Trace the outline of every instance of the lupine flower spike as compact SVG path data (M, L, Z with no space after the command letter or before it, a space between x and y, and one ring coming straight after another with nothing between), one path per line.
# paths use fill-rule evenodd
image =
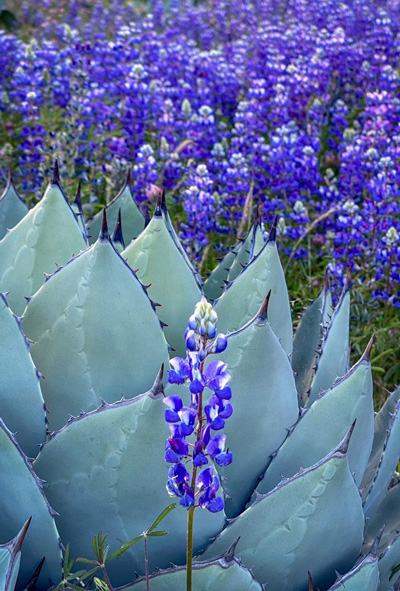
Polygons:
M219 476L214 473L213 461L222 467L232 463L232 453L225 447L226 435L221 433L226 421L233 413L233 407L231 403L232 393L228 383L231 377L227 370L227 365L221 361L206 362L209 355L223 352L227 346L227 336L216 333L217 321L217 314L211 305L203 295L189 320L185 335L187 354L186 359L177 357L171 360L171 369L168 376L168 381L173 384L188 384L190 393L186 405L181 397L174 395L168 396L163 400L167 407L165 418L169 425L170 435L165 444L165 461L172 464L168 472L167 489L169 495L180 497L180 504L188 509L187 589L191 590L191 570L192 556L193 516L194 509L198 507L205 508L214 513L224 510L224 502L222 497L217 495L220 488ZM208 388L211 394L206 402L204 395ZM191 462L191 475L186 466Z

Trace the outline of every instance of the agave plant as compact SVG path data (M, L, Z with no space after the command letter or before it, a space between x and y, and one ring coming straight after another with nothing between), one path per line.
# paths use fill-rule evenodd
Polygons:
M106 531L112 552L146 528L168 504L166 489L164 396L189 391L188 385L166 384L162 368L167 366L172 349L185 355L184 327L203 291L214 297L219 329L227 334L228 348L217 357L230 367L234 412L225 429L234 460L230 466L216 466L225 498L225 513L195 512L193 579L196 591L257 589L307 591L311 580L319 590L386 591L396 588L398 575L390 576L400 560L400 486L394 478L399 455L400 389L392 393L374 419L370 355L372 340L358 363L349 369L349 282L334 310L328 284L306 310L293 342L289 300L277 249L275 225L266 240L258 218L244 243L224 258L203 286L177 241L162 197L149 224L120 254L111 239L104 215L97 240L88 247L84 227L64 196L56 173L42 200L0 242L0 484L0 583L10 591L22 591L44 556L45 560L36 578L36 590L45 591L62 579L63 545L70 544L71 556L90 556L92 537ZM134 591L150 586L153 591L185 588L186 511L181 507L166 516L167 537L152 537L149 553L150 578L144 579L145 567L142 552L133 545L109 567L112 584ZM121 220L116 234L121 245Z

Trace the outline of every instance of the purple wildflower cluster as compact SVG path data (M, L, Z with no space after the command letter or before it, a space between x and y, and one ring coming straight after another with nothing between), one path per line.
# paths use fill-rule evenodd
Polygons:
M0 104L5 132L0 173L5 176L10 154L14 164L16 181L26 195L36 197L49 172L54 153L71 182L81 178L90 188L90 202L103 202L112 198L128 167L133 166L133 188L138 202L145 202L147 184L158 183L175 199L177 210L187 213L180 234L189 253L196 259L202 247L208 244L223 252L229 237L235 234L248 194L263 205L263 219L268 223L279 213L282 250L289 255L311 222L318 219L311 244L304 240L293 256L300 259L311 255L333 257L330 272L340 283L349 264L373 295L400 307L399 287L400 263L400 78L398 68L400 53L400 23L397 0L382 3L375 0L287 0L246 0L174 1L167 9L163 0L152 0L146 13L127 2L94 3L72 0L64 12L50 0L39 0L34 4L26 2L20 19L36 33L29 43L0 31L0 70L2 81Z
M208 466L210 459L220 466L229 465L232 461L232 452L225 450L226 436L219 432L225 427L225 421L233 414L233 408L230 402L232 395L231 389L228 385L231 375L226 371L228 366L221 361L213 361L205 365L206 359L210 354L223 352L228 344L225 335L220 334L216 335L217 316L212 307L203 296L189 320L186 335L187 358L174 358L170 362L173 369L169 371L168 380L170 384L180 384L189 383L190 401L189 406L184 406L181 396L171 395L163 399L168 408L165 412L165 420L169 423L170 435L165 444L165 461L172 464L168 472L167 491L172 496L180 497L180 504L188 508L198 506L215 513L224 509L224 500L216 494L220 487L219 477L214 473L213 466ZM206 389L211 390L212 394L206 403L204 396ZM192 461L192 473L190 474L185 465L188 461ZM186 439L193 435L193 443Z

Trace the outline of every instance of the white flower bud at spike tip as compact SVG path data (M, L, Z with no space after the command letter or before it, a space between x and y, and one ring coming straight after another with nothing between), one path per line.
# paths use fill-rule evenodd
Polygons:
M217 315L211 304L207 300L203 295L201 301L196 304L194 314L190 317L188 327L202 336L206 336L210 339L215 337L217 320Z
M399 240L399 235L395 227L391 226L387 232L386 235L386 242L387 246L391 247L395 245Z

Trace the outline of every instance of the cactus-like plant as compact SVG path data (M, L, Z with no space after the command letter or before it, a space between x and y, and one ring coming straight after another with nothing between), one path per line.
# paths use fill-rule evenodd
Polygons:
M122 255L113 246L104 216L98 240L85 250L85 231L64 197L56 174L43 199L0 242L0 290L4 292L0 299L0 587L22 591L40 561L45 558L35 589L45 591L62 578L63 545L69 543L72 556L91 556L91 539L103 530L113 552L148 526L166 506L164 445L167 435L164 396L179 396L189 405L189 385L165 384L161 366L167 364L171 347L185 349L183 330L201 294L198 280L177 242L161 197L152 221ZM320 590L383 591L394 590L399 573L390 575L400 560L400 487L393 479L399 456L400 426L400 388L391 394L374 421L370 356L372 341L357 364L348 368L349 285L333 312L327 284L305 313L292 345L289 301L273 228L264 244L258 221L250 236L251 251L230 253L226 288L220 294L216 284L223 274L218 268L204 286L206 293L218 296L214 304L219 329L227 334L228 347L217 358L228 365L235 409L224 430L234 459L232 465L215 465L225 496L225 513L196 512L194 519L194 552L201 555L192 565L195 591L256 589L308 591L310 577ZM133 545L108 568L112 584L131 590L185 590L186 509L178 506L162 523L170 536L152 538L149 559L150 578L132 580L146 571L142 551ZM31 516L32 520L21 550L21 529ZM54 229L60 215L65 226ZM40 280L40 272L56 272ZM29 299L24 312L22 302L24 295ZM180 298L174 301L173 285Z

